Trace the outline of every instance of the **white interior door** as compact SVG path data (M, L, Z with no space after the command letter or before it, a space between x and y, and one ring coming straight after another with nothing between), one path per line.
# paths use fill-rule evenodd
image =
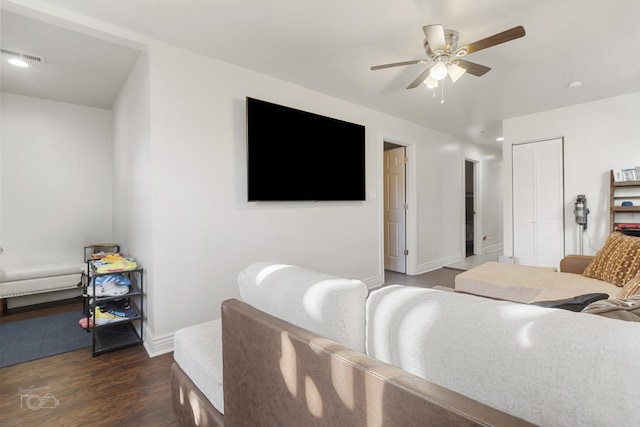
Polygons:
M521 264L530 265L557 267L564 251L563 156L562 139L550 140L513 146L512 158L513 178L513 245L514 255Z
M406 212L405 189L405 147L400 147L384 151L384 224L384 251L385 269L402 273L406 273Z
M519 263L526 265L535 265L536 240L535 195L536 191L535 178L535 167L534 160L535 148L532 143L513 146L513 158L512 162L513 176L513 247L514 257L518 258Z

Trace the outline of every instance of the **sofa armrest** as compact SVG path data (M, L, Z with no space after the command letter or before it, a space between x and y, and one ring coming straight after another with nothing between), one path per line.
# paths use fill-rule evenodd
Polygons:
M507 426L532 425L523 420L502 412L404 371L265 313L237 300L228 300L222 303L222 318L225 425L331 426L338 425L347 426L380 425L389 426L428 425L502 425Z
M585 255L566 255L560 262L560 271L565 272L578 274L582 274L593 258L593 256Z

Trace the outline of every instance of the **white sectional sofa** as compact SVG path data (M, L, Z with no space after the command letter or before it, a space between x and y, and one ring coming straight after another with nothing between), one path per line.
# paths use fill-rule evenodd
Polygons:
M640 350L640 324L609 319L594 315L488 299L471 295L394 285L372 292L367 303L367 354L490 406L542 426L617 426L637 424L640 409L635 405L636 393L640 391L640 375L637 355Z
M209 402L217 414L206 422L180 417L184 425L224 425L228 409L236 417L243 409L254 414L256 404L264 411L262 425L296 425L291 401L300 400L300 378L289 384L286 374L292 363L296 379L310 365L321 366L328 347L331 351L327 378L313 378L325 407L323 415L314 425L333 425L328 421L344 420L344 425L378 425L352 420L352 413L359 408L351 394L342 395L340 389L345 374L353 390L354 379L349 379L354 366L379 364L400 368L385 381L403 377L401 390L414 390L392 405L398 412L394 421L380 422L385 425L401 425L412 413L436 402L438 410L445 408L445 416L464 416L454 421L436 418L433 422L479 425L514 425L530 423L543 426L590 425L635 425L640 417L640 408L635 401L640 390L640 367L636 360L640 350L640 323L617 320L598 316L431 289L392 285L368 293L365 285L358 281L336 278L296 267L257 262L239 275L240 293L245 303L226 303L222 306L245 306L257 313L264 312L258 323L264 327L274 317L309 330L311 337L304 348L317 346L318 361L309 361L286 344L287 328L276 321L275 335L278 343L274 348L260 344L265 354L226 354L232 351L231 345L223 351L222 342L263 340L262 332L250 338L244 326L225 323L222 334L220 320L186 328L175 333L174 371L193 383L205 397L197 406L199 415ZM174 386L174 405L177 413L196 412L184 396L186 386ZM370 409L384 419L385 397L395 399L390 391L365 408L367 421ZM268 370L262 359L276 360L275 374L266 381L257 374ZM339 394L338 404L356 406L346 413L329 404L335 389ZM237 364L252 373L238 379L228 374ZM414 386L426 391L417 407L409 398L416 394ZM469 402L478 402L482 416L469 415ZM441 390L452 392L458 397L440 403ZM235 391L225 390L223 383L230 378L235 380L224 386ZM379 377L386 367L372 376ZM367 388L366 380L359 385Z

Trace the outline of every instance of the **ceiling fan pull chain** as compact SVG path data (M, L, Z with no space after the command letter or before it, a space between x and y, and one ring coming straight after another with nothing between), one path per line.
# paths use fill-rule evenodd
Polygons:
M444 94L444 80L442 83L441 95L441 99L440 103L441 105L445 103Z

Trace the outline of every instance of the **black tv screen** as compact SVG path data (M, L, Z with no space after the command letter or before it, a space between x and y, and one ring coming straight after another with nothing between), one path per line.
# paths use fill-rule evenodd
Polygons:
M247 143L248 201L338 201L365 200L365 130L364 126L247 97Z

